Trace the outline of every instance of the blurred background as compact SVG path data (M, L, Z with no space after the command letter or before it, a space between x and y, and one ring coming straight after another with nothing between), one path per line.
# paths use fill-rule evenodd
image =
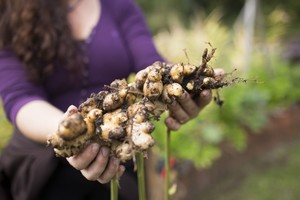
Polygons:
M136 0L143 10L152 33L157 47L163 56L171 62L200 64L203 50L210 47L209 43L218 50L210 63L215 68L222 68L226 70L228 80L239 77L249 80L218 90L220 98L225 101L221 107L213 102L195 119L184 125L180 130L173 133L171 139L172 169L171 173L172 191L172 199L199 200L300 200L300 74L300 0L263 0L225 0L221 1L211 0ZM147 179L149 186L147 190L151 199L162 199L164 171L163 161L165 128L163 122L157 122L154 134L157 143L152 149L152 153L147 161ZM5 135L11 127L7 122L0 105L0 152L11 135ZM218 95L214 90L214 96Z

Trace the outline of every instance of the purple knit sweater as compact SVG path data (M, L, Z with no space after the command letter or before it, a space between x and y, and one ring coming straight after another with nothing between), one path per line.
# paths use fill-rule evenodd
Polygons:
M25 79L25 72L22 65L12 52L4 51L0 51L0 93L7 117L15 125L15 118L18 111L24 104L33 100L43 99L50 102L61 110L65 111L70 104L77 105L88 97L90 93L102 90L104 85L109 83L117 78L126 78L130 73L141 69L157 60L162 60L161 56L157 53L150 34L140 10L131 0L101 0L102 11L100 19L88 39L82 42L86 50L86 56L88 61L87 70L88 80L78 79L75 81L70 81L69 77L62 66L58 66L59 69L50 77L46 81L44 85L35 85ZM85 87L82 86L84 80Z

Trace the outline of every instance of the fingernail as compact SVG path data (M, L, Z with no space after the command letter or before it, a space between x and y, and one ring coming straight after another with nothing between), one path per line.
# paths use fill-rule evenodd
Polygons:
M119 161L120 163L119 159L118 159L114 157L113 160L113 164L115 165L119 165Z
M182 126L180 124L176 124L173 129L175 131L180 130L178 129Z
M170 105L172 106L176 106L177 102L175 101L176 100L172 101Z
M181 125L180 122L179 122L176 120L172 118L172 122L171 120L172 124L172 129L174 130L178 130L179 129Z
M92 144L92 150L95 154L96 153L99 151L100 145L96 143Z
M212 92L210 90L206 90L204 94L205 96L203 98L208 104L212 99Z
M108 157L110 152L109 153L109 149L106 147L102 147L101 150L101 152L104 157Z
M121 166L120 164L119 169L122 174L125 170L125 167L122 165Z
M174 118L170 117L168 118L167 118L165 122L166 122L166 124L170 129L176 131L174 130L178 130L180 127L179 121L178 123Z
M203 98L208 97L210 95L211 91L209 90L203 90L200 94Z
M188 95L187 91L186 93L185 91L180 97L181 100L183 100L187 99Z

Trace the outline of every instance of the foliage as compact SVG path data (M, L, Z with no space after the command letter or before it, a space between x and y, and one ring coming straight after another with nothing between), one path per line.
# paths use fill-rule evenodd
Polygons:
M232 25L232 23L240 14L246 1L244 0L225 0L221 1L213 0L187 0L183 1L177 0L163 0L165 1L155 0L150 1L144 0L137 0L137 2L141 7L145 14L152 31L156 33L163 29L169 28L169 19L173 19L174 15L178 16L181 22L187 27L189 26L190 19L194 16L199 14L206 15L212 12L217 9L221 10L223 14L222 21L228 25ZM289 32L295 34L299 33L299 16L300 2L297 0L289 0L285 1L277 0L267 0L261 1L257 0L258 8L260 13L264 16L268 16L275 10L282 10L286 13L288 18L289 18L290 24L287 28L288 28Z
M173 134L171 144L172 154L179 159L188 159L193 161L199 167L207 167L212 164L214 160L220 156L222 152L219 147L220 143L225 141L229 142L238 150L243 150L246 146L247 142L246 137L246 129L257 133L267 123L270 112L289 106L300 99L299 83L300 73L300 67L296 66L293 67L281 57L282 49L280 47L279 38L276 39L277 32L269 28L266 33L272 40L263 41L263 39L256 36L251 55L245 49L244 30L240 23L236 23L236 26L232 29L225 26L220 23L221 14L216 10L204 19L200 18L193 20L189 29L185 29L178 21L175 20L169 31L165 31L156 35L155 40L158 48L163 55L171 62L180 62L197 64L201 62L201 54L204 48L209 47L208 42L217 47L217 51L211 64L215 67L220 67L225 69L228 73L227 78L241 77L249 80L245 83L241 83L219 90L221 97L225 102L221 108L212 103L195 119L182 126L180 130ZM166 131L163 123L159 122L156 126L156 130L154 134L157 142L156 152L160 153L164 146L164 134ZM178 52L178 50L186 50L188 57L182 52ZM252 61L249 64L244 62L248 60ZM276 26L275 30L282 30Z
M4 115L3 108L0 102L0 153L1 151L6 144L11 135L12 128L8 121L6 119Z

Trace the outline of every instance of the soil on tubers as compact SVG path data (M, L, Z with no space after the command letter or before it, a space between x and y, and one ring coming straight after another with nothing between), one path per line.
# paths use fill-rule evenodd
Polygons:
M57 156L68 157L78 154L89 142L98 142L110 148L112 155L123 161L133 159L136 152L141 152L146 155L147 150L154 145L154 140L151 134L154 130L154 126L151 121L158 120L161 114L167 110L167 105L171 103L181 96L185 91L191 94L197 94L206 89L218 89L236 82L245 81L238 78L227 80L222 76L216 76L213 67L209 65L209 62L214 55L216 49L211 47L211 50L205 49L202 56L202 62L200 65L184 64L169 64L161 62L156 62L136 74L134 82L129 83L124 79L117 79L110 84L107 91L101 91L97 94L93 93L89 98L78 107L78 112L68 117L61 122L56 132L48 138L48 144L52 146Z

